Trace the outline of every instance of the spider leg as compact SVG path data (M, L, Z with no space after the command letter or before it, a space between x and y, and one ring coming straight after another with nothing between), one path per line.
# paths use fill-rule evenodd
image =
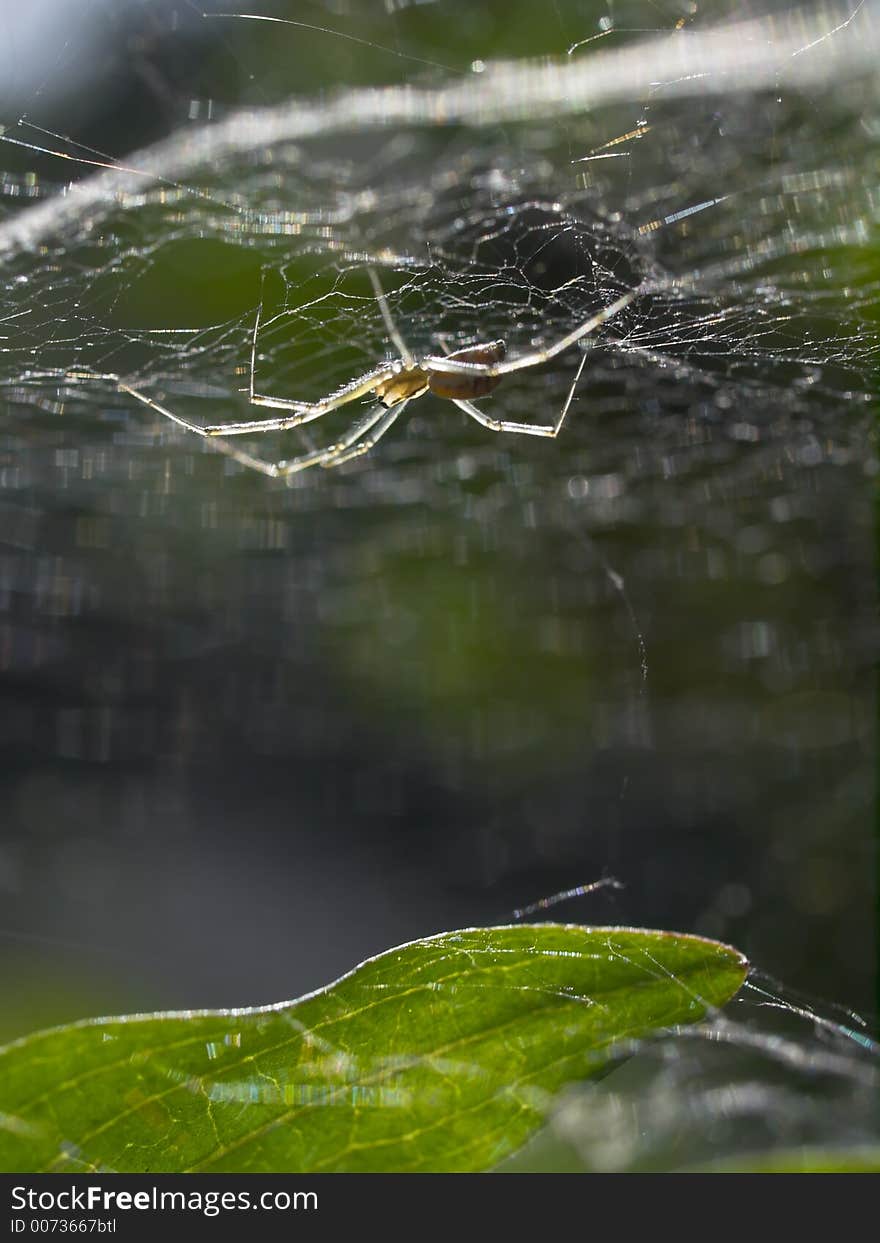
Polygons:
M146 394L119 380L118 388L184 429L195 433L207 440L214 449L242 465L259 471L273 478L285 477L315 465L333 466L368 450L383 435L402 412L410 399L405 400L390 408L379 403L374 406L336 443L291 459L271 462L240 450L215 435L208 435L206 429L181 417ZM378 423L378 429L360 444L355 445L359 438L370 432Z
M285 477L314 465L331 467L368 450L391 425L402 412L409 399L389 408L380 403L373 406L335 443L292 459L278 462L276 472L278 476ZM367 437L363 442L364 447L357 443L361 437ZM366 436L377 425L377 429L372 436Z
M384 365L366 373L330 396L315 402L309 402L275 397L256 393L255 378L257 343L263 308L262 292L254 323L251 345L248 393L249 402L256 406L291 412L288 416L263 420L251 420L223 425L213 425L204 429L211 436L221 436L247 434L254 432L287 430L318 418L371 392L378 385L394 376L401 369L398 364ZM412 369L415 365L413 357L393 320L376 272L368 267L369 277L374 288L385 325L406 369Z
M489 364L464 362L440 356L431 356L423 360L419 365L426 371L450 373L479 376L498 376L545 363L597 329L601 325L616 315L633 301L639 290L632 290L607 306L549 347L507 360Z
M543 425L527 424L506 420L498 420L493 418L468 401L461 399L452 399L455 405L483 426L491 430L499 432L513 432L545 437L553 437L556 433L554 425Z
M554 437L559 433L566 418L573 399L578 384L587 360L587 354L586 349L582 354L581 360L555 425L553 433Z
M255 374L257 341L263 306L263 292L265 284L265 268L261 268L260 300L258 304L255 318L250 361L249 390L249 397L252 404L255 399Z
M209 436L222 436L248 434L265 431L284 431L307 423L372 392L376 386L397 374L399 367L386 364L356 379L342 389L328 397L312 403L251 394L249 399L253 405L292 411L290 415L273 418L251 420L227 424L212 425L203 429Z
M277 465L233 447L221 439L207 436L205 429L184 419L159 403L154 399L123 382L118 380L118 389L127 393L142 403L184 429L196 433L209 441L213 448L244 466L257 470L272 477L278 475Z
M507 420L496 420L468 401L460 399L453 399L455 405L486 428L494 431L519 433L552 438L558 435L565 420L586 362L588 354L584 353L560 413L555 423L546 425L525 424Z
M249 401L252 405L267 406L272 408L289 410L301 413L313 404L300 402L295 400L277 399L255 393L255 373L258 335L263 311L263 290L265 283L265 269L261 274L261 284L260 297L255 318L251 345L249 379L248 391ZM280 430L274 426L267 426L265 430ZM248 424L244 426L251 430ZM214 431L210 434L220 434Z
M407 369L412 369L414 365L414 360L393 319L376 271L370 266L367 271L375 292L382 317L390 337Z
M351 447L344 450L338 445L338 450L320 464L326 468L334 467L366 453L383 437L404 410L411 398L407 398L388 409L380 406L380 417L374 421L373 430L366 436ZM359 435L368 430L368 427L361 427L357 429ZM352 437L352 442L357 437Z

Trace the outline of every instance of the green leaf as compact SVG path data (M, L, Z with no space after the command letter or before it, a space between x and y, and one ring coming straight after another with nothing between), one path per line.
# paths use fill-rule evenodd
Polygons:
M449 932L411 943L367 961L341 980L298 1001L257 1009L146 1015L87 1021L30 1036L0 1049L0 1168L11 1171L111 1169L117 1171L465 1171L489 1169L515 1151L542 1122L553 1094L567 1082L599 1074L653 1031L695 1021L736 994L748 967L739 952L706 939L650 931L543 924Z

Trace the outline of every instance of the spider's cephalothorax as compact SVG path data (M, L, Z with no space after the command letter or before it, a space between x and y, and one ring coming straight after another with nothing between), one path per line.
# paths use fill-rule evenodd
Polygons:
M242 464L274 477L285 477L314 465L326 467L338 465L368 451L390 428L410 401L429 392L452 402L488 430L555 438L562 426L588 356L584 350L564 404L554 423L531 424L496 418L471 403L494 392L504 375L544 364L581 341L629 305L640 291L631 289L590 316L552 344L509 359L503 340L465 347L446 355L427 356L416 362L394 323L375 271L368 270L388 333L399 353L398 361L386 362L315 402L261 395L255 391L255 374L262 303L257 311L251 346L250 382L247 391L251 404L285 412L279 416L203 427L184 419L151 397L118 379L119 388L184 428L212 440L220 451ZM373 396L377 401L336 442L291 459L271 462L226 444L226 437L273 431L281 432L301 426L354 401Z
M407 368L404 364L395 374L377 383L373 390L376 396L387 407L424 395L428 391L439 397L450 400L482 398L492 393L501 381L501 376L475 372L441 372L419 365ZM506 354L505 342L499 341L464 348L449 354L447 358L454 362L491 366L502 361Z

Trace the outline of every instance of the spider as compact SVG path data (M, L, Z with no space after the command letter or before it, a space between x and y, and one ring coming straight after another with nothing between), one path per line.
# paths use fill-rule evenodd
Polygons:
M248 395L251 405L287 412L279 416L203 427L187 420L119 379L118 388L182 427L209 439L217 449L244 465L274 477L286 477L312 466L333 467L368 452L399 418L410 401L430 393L449 400L488 430L555 438L561 430L586 361L585 352L556 422L549 424L529 424L493 418L471 403L493 392L506 374L543 364L582 340L629 305L639 291L627 292L548 347L507 359L504 340L480 343L441 356L429 355L416 360L406 345L393 320L376 273L371 267L368 272L389 337L398 351L398 359L383 363L315 402L265 396L255 391L256 350L263 303L258 306L252 341ZM238 449L225 442L227 437L296 428L370 394L378 400L337 442L290 459L271 462Z

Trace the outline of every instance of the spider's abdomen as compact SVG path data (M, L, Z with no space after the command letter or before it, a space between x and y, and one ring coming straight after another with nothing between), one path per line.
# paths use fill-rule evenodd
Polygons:
M433 394L450 400L459 399L466 400L483 397L491 393L501 381L502 377L475 372L469 373L464 372L428 371L428 387ZM488 366L501 362L505 358L506 348L503 340L487 344L464 348L448 355L449 361L478 364Z

